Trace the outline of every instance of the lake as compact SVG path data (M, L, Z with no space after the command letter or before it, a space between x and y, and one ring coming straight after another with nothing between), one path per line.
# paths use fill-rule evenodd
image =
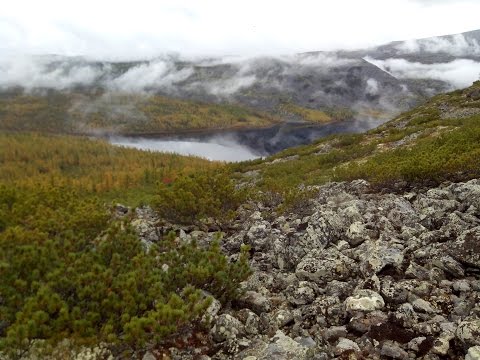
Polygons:
M249 160L270 155L291 147L309 144L320 138L334 134L345 133L359 133L376 127L385 121L373 120L361 120L357 120L337 122L326 124L284 123L267 128L200 132L186 135L157 135L112 137L108 138L112 144L146 150L179 153L177 154L199 156L212 160L234 162Z

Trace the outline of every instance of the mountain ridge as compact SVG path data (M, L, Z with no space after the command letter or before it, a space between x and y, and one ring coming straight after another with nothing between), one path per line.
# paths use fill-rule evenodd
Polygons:
M391 43L365 50L326 52L311 52L286 56L273 57L269 56L250 58L213 58L190 60L175 56L162 56L148 61L120 62L94 61L79 57L41 56L35 58L3 59L0 65L0 93L4 94L15 86L30 95L39 97L51 91L68 96L69 92L76 91L91 96L108 92L152 96L163 96L182 101L194 101L219 105L228 104L253 109L287 121L296 120L309 121L302 114L309 110L322 112L341 113L349 111L342 119L365 119L364 112L382 113L381 118L390 118L413 107L435 94L467 85L468 81L475 80L475 68L480 73L479 30L462 34ZM133 116L131 126L136 126L135 119L150 116L132 104L128 104L137 114ZM113 120L116 116L115 103L107 100L104 105L112 107L108 114ZM285 103L305 109L297 112L286 111ZM453 54L446 53L447 48L455 49ZM461 76L456 75L459 69L464 69Z

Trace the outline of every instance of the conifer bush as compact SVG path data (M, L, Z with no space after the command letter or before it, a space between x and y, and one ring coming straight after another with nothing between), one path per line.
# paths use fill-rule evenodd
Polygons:
M63 189L46 188L26 191L4 186L0 191L0 206L4 228L0 233L0 352L13 358L40 340L46 350L66 338L78 345L94 345L99 343L126 346L132 351L161 343L163 339L181 330L195 328L212 300L207 293L224 302L239 296L239 285L249 274L246 248L236 263L230 263L220 250L219 239L206 248L200 248L195 241L179 244L173 232L146 251L128 220L113 220L103 204L94 198Z
M228 172L224 171L210 171L206 172L199 172L188 175L180 176L172 182L168 184L161 183L159 186L158 194L153 202L156 209L162 217L174 223L181 223L192 224L204 218L214 218L221 221L226 220L233 216L235 211L245 198L245 192L235 188L235 184Z

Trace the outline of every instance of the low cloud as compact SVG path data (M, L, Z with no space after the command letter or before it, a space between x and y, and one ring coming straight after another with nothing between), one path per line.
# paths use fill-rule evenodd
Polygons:
M0 88L5 88L17 86L21 86L29 90L36 88L50 88L60 90L68 89L80 85L92 85L102 75L102 71L88 64L73 64L69 62L57 62L55 58L39 57L34 58L25 56L18 57L0 60Z
M375 79L371 78L367 80L366 85L366 90L367 94L373 95L377 95L379 91L379 87L378 83Z
M117 77L114 77L103 85L112 90L127 92L140 92L147 91L151 89L161 89L170 88L177 83L185 80L193 74L193 69L191 68L177 69L173 63L165 60L156 60L139 65L129 69L124 73Z
M402 54L408 54L421 52L436 53L446 53L455 56L463 56L480 55L480 45L477 39L468 37L462 34L442 37L434 37L425 39L404 41L395 47Z
M298 75L315 68L315 71L327 71L332 67L345 66L358 62L358 60L344 59L328 52L274 57L235 57L195 59L165 56L149 61L145 61L126 69L121 68L125 65L105 62L90 62L82 58L72 58L57 56L17 56L0 59L0 88L20 86L29 91L39 88L49 88L59 90L65 90L80 86L96 85L115 92L136 93L146 93L158 91L175 95L180 91L199 92L218 97L229 97L242 89L257 85L273 87L282 87L282 83L277 81L277 77L287 77L293 75Z
M317 52L315 53L307 53L290 56L286 56L282 58L286 61L293 64L303 66L320 66L326 68L351 65L359 61L355 59L342 58L337 55L333 53L323 52Z
M364 59L399 79L432 79L444 81L450 84L454 88L463 88L469 86L480 77L480 62L466 59L459 59L448 63L428 64L424 64L416 62L410 62L404 59L395 59L379 60L371 58Z

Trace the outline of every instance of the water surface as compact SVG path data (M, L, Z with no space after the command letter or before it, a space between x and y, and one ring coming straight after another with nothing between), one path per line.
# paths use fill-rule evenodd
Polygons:
M135 136L109 138L112 144L136 148L144 150L159 151L198 156L213 160L233 162L248 160L270 155L291 147L309 144L320 138L334 134L345 133L358 133L379 126L383 121L377 121L356 119L351 121L345 121L326 124L284 123L267 128L202 132L186 135L150 135L141 137Z
M200 156L209 160L235 162L255 159L262 155L257 153L247 147L234 142L227 143L223 140L223 145L219 140L216 144L213 140L209 142L204 142L192 140L167 140L160 138L157 139L153 138L122 137L120 138L111 138L110 141L113 144L127 147L131 147L143 150L157 151L173 153L184 155Z

